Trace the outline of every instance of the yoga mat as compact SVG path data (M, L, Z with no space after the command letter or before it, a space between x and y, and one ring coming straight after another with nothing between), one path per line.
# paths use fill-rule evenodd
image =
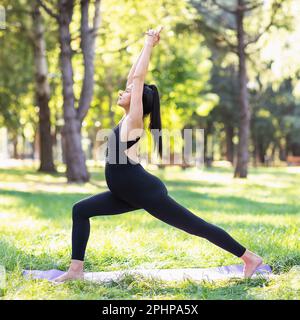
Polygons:
M133 275L138 274L146 277L169 281L181 281L186 279L195 280L205 280L209 281L214 280L224 280L232 278L243 278L243 265L228 265L230 266L225 266L209 268L193 268L171 269L130 269L118 271L100 272L85 272L84 277L85 280L96 282L102 282L119 281L126 275ZM39 279L46 279L51 281L65 272L57 269L45 270L47 271L39 270L24 270L23 275L28 278ZM268 276L272 274L272 268L268 265L261 265L255 272L252 277L253 278Z

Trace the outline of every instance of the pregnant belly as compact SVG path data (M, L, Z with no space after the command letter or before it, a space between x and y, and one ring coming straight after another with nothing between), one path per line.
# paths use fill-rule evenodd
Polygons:
M140 164L128 166L128 165L107 166L105 171L107 184L110 190L124 196L128 198L136 197L137 198L154 198L163 194L167 194L167 189L163 182L157 177L145 170Z

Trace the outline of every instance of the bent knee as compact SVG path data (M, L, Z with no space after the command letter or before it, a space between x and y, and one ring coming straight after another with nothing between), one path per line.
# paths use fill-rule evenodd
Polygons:
M73 220L79 219L83 217L84 211L84 210L83 206L81 202L78 202L74 204L72 208L72 216Z

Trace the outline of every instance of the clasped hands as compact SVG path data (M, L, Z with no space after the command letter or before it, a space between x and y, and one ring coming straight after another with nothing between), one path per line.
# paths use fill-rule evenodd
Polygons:
M161 25L158 30L150 29L146 32L145 31L146 37L145 43L148 44L152 45L153 47L157 45L159 43L160 37L160 32L161 32L163 28Z

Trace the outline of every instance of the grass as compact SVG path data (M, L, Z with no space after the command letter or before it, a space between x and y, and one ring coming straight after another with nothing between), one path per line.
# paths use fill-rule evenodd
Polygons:
M300 215L300 168L289 167L273 168L251 168L247 180L233 179L231 168L216 168L201 170L195 168L182 171L176 167L152 172L165 182L171 196L202 218L223 228L249 249L263 256L265 262L274 268L275 277L271 279L248 279L208 282L194 282L190 280L179 282L165 282L129 275L121 281L102 284L79 281L74 281L56 286L45 280L28 280L23 278L22 269L67 269L70 257L71 211L73 203L87 196L107 190L102 168L91 167L92 178L90 183L78 185L74 184L67 184L63 173L53 175L37 173L33 167L0 168L0 264L5 266L7 274L7 283L2 299L300 299L300 247L299 243ZM212 267L240 263L239 259L205 240L171 227L142 210L119 215L97 217L91 218L91 233L86 255L85 267L87 271L108 271L142 267L155 268Z

